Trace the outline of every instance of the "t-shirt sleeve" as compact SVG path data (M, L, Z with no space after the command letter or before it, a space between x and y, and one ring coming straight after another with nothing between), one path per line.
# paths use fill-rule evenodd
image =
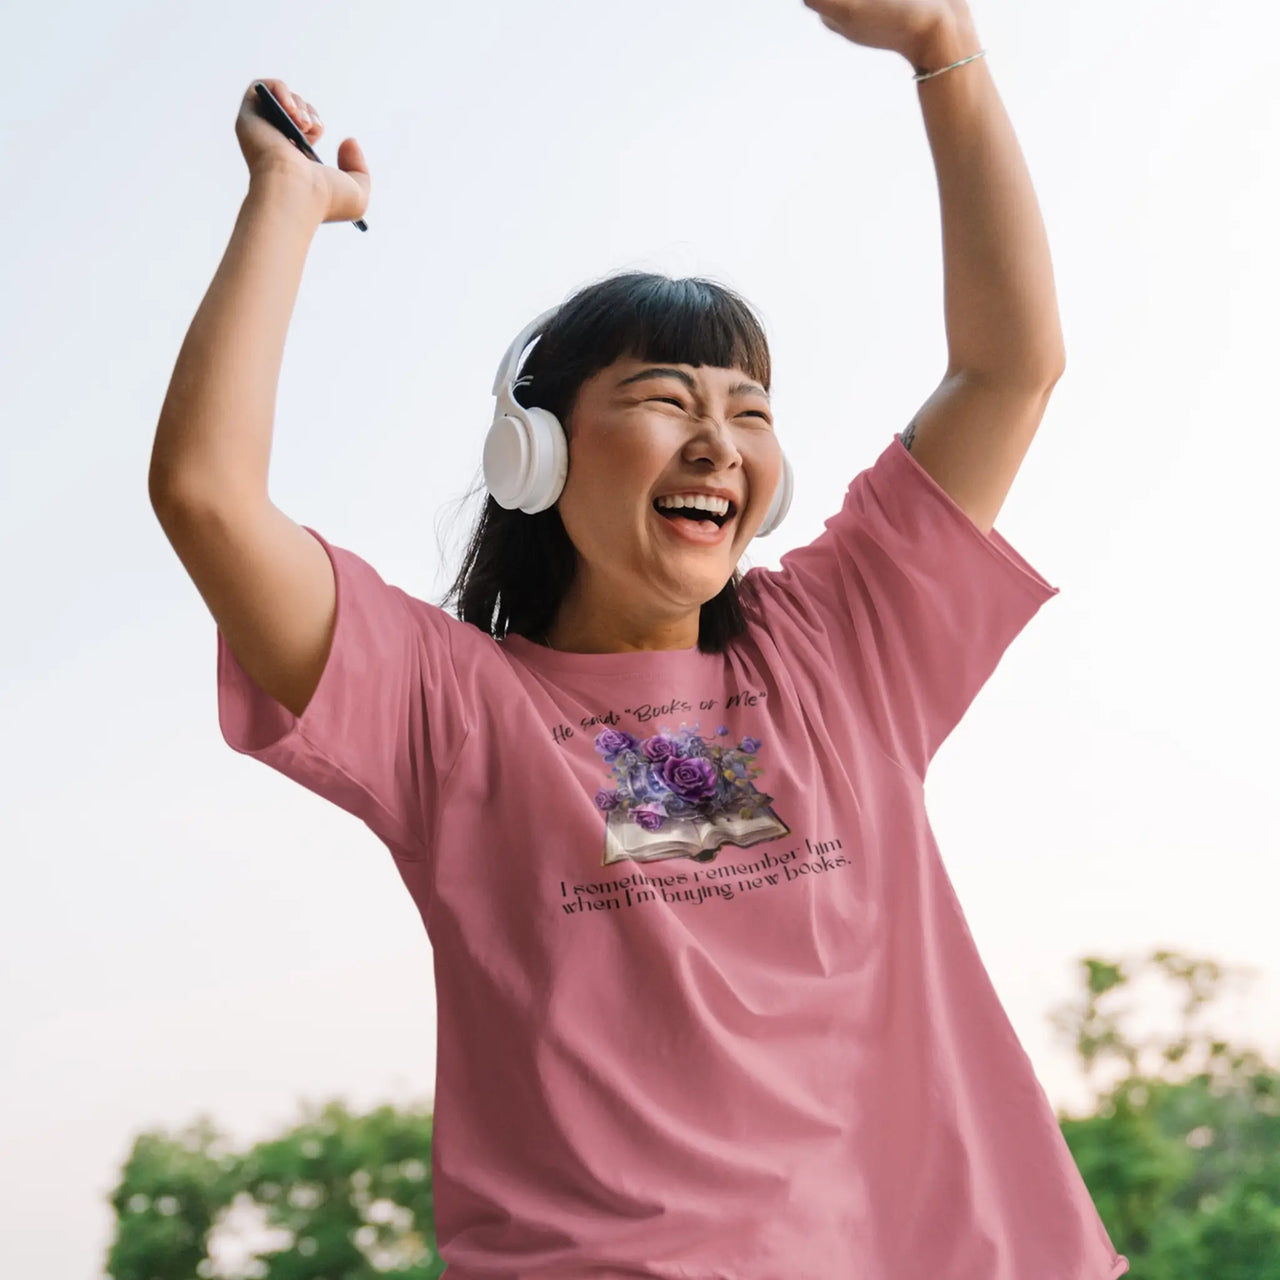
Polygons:
M317 687L300 718L260 688L240 664L220 630L217 634L217 694L220 731L229 746L262 762L362 820L398 858L414 860L427 856L437 790L468 731L459 710L449 624L461 625L438 608L387 584L365 560L348 550L333 546L314 530L304 526L325 549L333 566L336 585L336 616L329 654Z
M875 462L852 479L841 508L812 542L783 554L778 571L753 567L743 578L744 613L754 616L783 661L817 664L857 698L859 712L869 717L890 754L923 777L929 762L993 672L1008 646L1045 602L1059 592L1018 553L996 529L985 534L908 451L897 433Z

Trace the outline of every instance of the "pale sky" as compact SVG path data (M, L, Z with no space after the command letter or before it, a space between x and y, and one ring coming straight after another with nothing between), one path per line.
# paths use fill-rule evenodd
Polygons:
M373 176L367 235L341 222L317 230L291 324L277 403L270 490L276 504L412 593L436 601L454 573L472 509L452 506L476 478L498 359L524 323L583 284L621 268L713 277L745 294L763 315L773 350L776 426L797 474L790 518L743 563L769 565L818 534L846 491L936 387L946 363L938 193L915 85L901 55L847 43L798 0L302 5L234 2L211 7L131 3L10 5L0 23L0 229L7 247L0 291L8 615L2 645L5 863L0 1139L0 1274L43 1280L95 1280L113 1224L106 1200L136 1132L208 1114L243 1142L297 1119L299 1100L342 1097L355 1107L430 1099L436 1058L430 945L387 851L359 821L223 743L216 720L214 623L151 513L145 484L154 430L180 344L225 250L247 182L232 124L250 80L278 76L320 110L326 163L349 134L362 143ZM1052 248L1069 363L996 526L1060 592L1031 622L934 761L927 784L931 821L981 954L1051 1100L1080 1101L1071 1059L1046 1022L1049 1009L1077 991L1076 959L1169 947L1260 970L1259 982L1221 1019L1234 1038L1280 1054L1280 842L1275 808L1276 354L1280 246L1280 24L1272 5L984 1L971 5L991 71L1027 157Z

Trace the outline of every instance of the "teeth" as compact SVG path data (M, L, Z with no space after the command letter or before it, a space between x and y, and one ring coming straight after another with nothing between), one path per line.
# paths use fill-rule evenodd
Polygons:
M657 499L654 504L661 508L679 509L684 508L693 508L705 510L721 516L727 516L731 504L725 499L702 495L675 495Z

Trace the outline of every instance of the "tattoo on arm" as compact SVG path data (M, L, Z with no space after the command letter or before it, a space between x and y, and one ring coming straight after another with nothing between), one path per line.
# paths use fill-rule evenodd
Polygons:
M914 438L917 422L913 419L905 431L901 433L901 440L904 447L910 451Z

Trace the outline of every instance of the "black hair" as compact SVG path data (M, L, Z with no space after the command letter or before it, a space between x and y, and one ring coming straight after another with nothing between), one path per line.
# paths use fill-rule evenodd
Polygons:
M750 305L730 288L702 277L675 279L659 274L626 271L591 283L572 295L553 316L519 371L521 386L514 392L520 405L550 410L566 428L582 383L620 358L740 369L770 390L771 359L763 327ZM510 631L536 641L551 627L576 570L577 552L564 527L556 505L535 514L504 508L488 492L467 546L459 573L440 605L459 604L455 615L500 639ZM705 653L721 652L746 629L737 591L742 574L736 567L727 584L700 609L698 649ZM483 478L468 496L485 489Z

